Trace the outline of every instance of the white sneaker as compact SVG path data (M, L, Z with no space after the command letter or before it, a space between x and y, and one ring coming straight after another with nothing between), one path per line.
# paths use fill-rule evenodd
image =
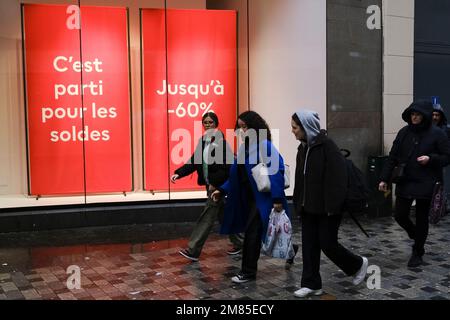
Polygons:
M362 265L360 269L356 274L352 282L354 286L358 285L364 280L367 273L368 264L368 260L366 257L362 257L363 261Z
M305 287L302 288L294 292L294 296L300 298L302 298L313 295L314 296L318 296L323 294L323 293L322 289L315 290Z
M242 273L240 273L230 279L233 281L231 282L238 283L245 283L256 279L256 275L246 275Z

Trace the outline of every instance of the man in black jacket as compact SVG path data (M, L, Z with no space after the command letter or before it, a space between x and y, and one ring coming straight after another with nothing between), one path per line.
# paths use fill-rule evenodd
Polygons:
M433 124L442 129L447 135L450 139L450 129L448 126L447 119L442 107L440 104L435 104L434 106L433 104L432 120Z
M395 218L398 223L407 233L410 239L414 240L413 250L407 267L419 267L423 262L422 258L425 252L424 246L428 235L429 223L429 213L431 200L436 183L442 181L442 168L450 163L450 144L446 134L439 128L432 125L432 118L433 106L431 102L425 101L418 101L412 103L402 114L402 119L408 124L398 132L380 178L379 190L385 192L395 167L400 165L404 167L402 177L396 181L396 195ZM415 199L416 223L414 224L409 217L412 204Z
M218 118L214 112L208 112L202 118L205 134L200 140L193 155L187 163L175 171L174 175L171 178L172 183L181 178L190 175L196 171L198 175L198 184L206 186L208 198L204 208L191 234L187 249L181 250L178 252L186 258L192 261L198 261L200 255L204 244L215 222L223 217L223 212L224 206L223 201L215 202L210 198L211 194L228 179L230 167L234 159L233 154L221 131L217 129L219 122ZM241 253L243 241L241 234L231 234L229 238L234 247L226 253L234 255Z
M450 128L448 124L447 118L441 105L439 104L435 104L433 105L433 109L432 118L433 124L440 128L446 133L448 138L450 139ZM443 168L443 172L444 182L443 180L445 190L444 195L447 199L447 195L450 191L450 181L446 181L448 180L447 175L448 177L448 168ZM446 210L449 211L448 203L446 200L447 206Z

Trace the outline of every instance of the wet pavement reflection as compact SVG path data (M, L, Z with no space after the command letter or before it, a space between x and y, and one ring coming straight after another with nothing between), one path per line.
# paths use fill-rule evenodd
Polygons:
M289 300L294 299L293 292L299 288L302 272L301 249L291 270L284 270L284 260L260 257L257 280L243 284L235 284L229 279L240 270L241 256L228 256L229 243L226 237L213 233L207 240L199 262L191 262L178 254L178 250L186 247L191 226L187 225L175 239L126 242L123 237L116 237L113 243L97 243L114 239L102 239L104 230L97 231L98 238L86 236L90 243L66 245L60 244L76 242L74 238L64 241L60 236L59 245L32 246L14 247L11 242L16 235L11 235L11 239L0 244L0 299L124 300L227 299ZM345 220L341 228L340 236L342 243L353 251L369 257L369 264L381 270L381 288L371 288L369 281L356 287L351 284L351 279L344 274L323 255L321 267L324 295L309 299L322 300L345 299L450 299L450 218L445 220L437 226L431 226L424 266L412 269L405 268L410 254L410 241L392 218L362 219L361 221L372 237L367 239L351 220ZM75 274L71 268L75 266L80 272L80 289L73 288ZM299 225L295 222L295 242L300 244L301 235ZM143 240L152 239L149 235L135 231L133 240L142 236ZM78 233L76 241L83 238L82 230L71 230L69 235ZM127 231L137 230L143 227L127 226ZM47 243L44 238L35 243ZM96 234L95 228L88 233ZM29 235L36 240L37 234ZM0 240L5 239L3 234Z

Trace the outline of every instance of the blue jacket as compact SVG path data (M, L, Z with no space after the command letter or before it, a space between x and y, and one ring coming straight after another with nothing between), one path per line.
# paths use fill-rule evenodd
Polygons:
M276 173L269 176L271 184L271 192L258 192L256 183L252 175L251 169L256 165L255 161L248 161L254 159L260 159L256 142L249 146L248 154L245 155L245 170L247 174L256 204L262 220L263 226L262 240L264 240L267 230L270 215L274 203L282 203L285 211L289 215L288 205L284 191L284 163L283 159L271 142L265 139L260 143L262 155L267 155L269 160L278 158L278 167L275 171ZM239 149L237 157L230 170L229 179L218 189L227 196L225 206L223 222L221 228L221 234L234 234L244 232L247 225L249 212L248 207L248 199L245 188L240 184L238 170L238 161L245 152L245 148L243 144ZM264 161L270 165L273 163Z

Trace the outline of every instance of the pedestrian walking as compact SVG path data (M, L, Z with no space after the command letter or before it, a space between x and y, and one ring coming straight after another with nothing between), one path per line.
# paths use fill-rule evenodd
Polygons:
M289 214L284 188L284 160L272 143L270 130L265 120L257 113L253 111L248 111L239 115L236 124L236 128L242 136L244 141L238 149L237 158L231 168L229 179L213 193L213 198L217 200L226 195L226 204L221 232L226 234L233 233L245 232L242 256L242 263L240 272L230 280L236 283L244 283L256 279L258 260L260 256L261 246L266 234L271 211L282 212L283 209ZM263 192L258 190L255 180L252 175L252 168L262 161L270 165L270 192Z
M179 179L189 175L196 171L198 175L198 185L205 185L208 197L205 206L196 223L189 239L188 248L179 251L180 254L191 261L198 261L203 247L215 222L223 217L223 201L216 202L211 199L210 195L215 191L217 187L223 184L228 178L229 169L234 159L233 154L221 131L218 130L219 120L216 114L212 112L206 112L202 118L202 123L205 130L205 133L198 143L194 153L187 163L175 171L171 178L171 182L174 183ZM231 255L235 255L241 253L243 240L241 235L237 234L230 234L229 239L233 246L227 253Z
M425 252L425 245L429 229L429 213L431 200L436 183L442 181L442 169L450 162L450 143L444 131L437 127L432 125L432 118L433 106L431 102L425 101L418 101L412 103L402 114L402 118L407 124L397 134L380 178L379 190L386 192L394 171L403 173L396 177L396 187L395 220L407 233L414 242L411 255L407 267L419 267L423 262L423 256ZM411 206L415 199L415 224L410 218Z
M439 104L435 104L434 106L433 104L432 120L433 124L442 129L447 135L450 139L450 129L448 126L447 118L445 114L441 105Z
M450 128L448 124L447 118L441 105L439 104L434 104L433 107L432 120L434 125L435 125L444 131L449 139L450 139ZM447 208L444 209L448 211L449 211L447 196L450 190L449 183L449 181L447 181L448 172L449 168L445 167L443 169L443 179L442 183L444 187L444 190L443 195L445 198L444 203L447 204Z
M302 235L302 246L303 268L301 283L301 288L293 293L297 297L302 298L313 295L319 295L323 293L320 272L320 261L321 251L348 276L352 276L354 285L360 284L366 276L368 265L368 258L357 255L344 248L338 241L338 233L343 214L343 207L347 189L347 176L345 159L337 146L320 127L320 120L317 112L302 110L293 115L291 120L292 132L300 144L297 152L295 176L295 185L293 198L295 210L300 214Z

